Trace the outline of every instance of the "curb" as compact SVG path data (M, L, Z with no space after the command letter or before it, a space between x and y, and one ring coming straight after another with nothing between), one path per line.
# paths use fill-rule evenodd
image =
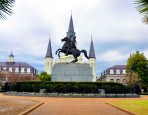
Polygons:
M107 104L118 109L127 113L131 115L136 115L136 114L128 110L126 110L122 108L121 108L109 103L105 103Z
M20 115L25 115L29 113L35 109L43 104L44 104L44 102L40 102L40 103L30 108L19 114Z

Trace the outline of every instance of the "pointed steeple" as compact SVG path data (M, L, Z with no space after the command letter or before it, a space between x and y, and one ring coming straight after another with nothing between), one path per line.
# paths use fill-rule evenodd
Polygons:
M71 35L72 36L75 35L73 23L72 14L71 15L69 24L68 33L67 31L67 36L69 39Z
M95 55L94 47L92 38L92 34L91 37L91 43L90 47L89 58L96 58Z
M13 52L12 54L12 50L11 53L8 58L7 62L15 62Z
M46 57L44 58L48 58L47 57L53 58L52 55L52 54L51 41L49 37L48 49L47 47Z
M13 53L12 52L11 50L11 55L10 53L9 57L14 57Z

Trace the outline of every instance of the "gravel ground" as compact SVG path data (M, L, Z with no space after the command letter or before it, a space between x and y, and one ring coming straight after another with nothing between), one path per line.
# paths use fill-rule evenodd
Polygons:
M22 112L37 104L38 103L40 102L38 101L31 100L25 99L14 98L16 97L13 98L12 96L10 97L6 96L2 96L0 93L0 115L17 115Z

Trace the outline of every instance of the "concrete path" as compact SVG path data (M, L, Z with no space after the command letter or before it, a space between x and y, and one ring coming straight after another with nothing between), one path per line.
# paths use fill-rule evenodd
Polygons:
M129 115L129 114L122 111L111 106L105 103L108 102L120 100L124 100L139 99L144 99L142 98L61 98L43 97L33 97L15 96L8 96L0 95L0 98L6 97L4 98L10 98L15 99L13 98L22 99L26 99L42 101L45 103L27 115Z

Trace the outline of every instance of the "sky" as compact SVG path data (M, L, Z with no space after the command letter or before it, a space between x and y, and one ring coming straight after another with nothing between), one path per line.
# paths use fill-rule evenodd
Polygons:
M135 53L137 50L144 54L148 59L148 25L142 23L142 15L138 12L134 3L135 0L43 0L16 0L16 3L14 4L13 11L14 12L12 16L7 16L7 20L0 20L0 62L3 62L7 60L9 55L12 51L15 57L15 61L20 62L26 62L37 69L38 69L39 73L44 71L44 61L47 49L49 38L51 39L52 47L52 51L54 59L56 59L59 57L54 52L63 45L60 40L66 36L68 29L71 13L73 18L74 28L76 34L78 46L77 44L77 49L85 49L88 53L90 48L91 34L93 41L95 50L97 65L97 76L99 77L101 72L110 67L115 65L119 65L126 64L127 60L131 53Z

